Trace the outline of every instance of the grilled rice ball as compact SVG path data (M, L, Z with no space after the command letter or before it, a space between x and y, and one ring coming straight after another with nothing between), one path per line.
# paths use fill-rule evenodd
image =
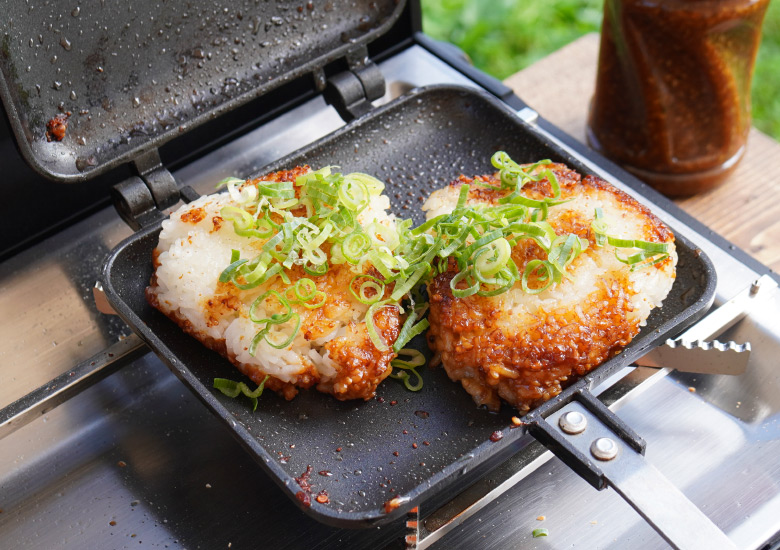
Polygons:
M288 271L289 285L276 277L254 289L242 290L230 283L219 282L220 274L230 262L231 250L239 250L242 257L253 257L266 241L237 236L232 224L221 217L222 207L236 205L229 194L222 193L203 197L180 208L163 222L158 245L154 252L154 273L146 292L146 300L201 343L223 355L258 385L268 376L265 386L291 400L301 388L315 387L341 400L372 398L378 385L392 370L390 363L395 356L392 349L383 351L376 348L369 337L365 320L368 306L356 300L349 290L351 282L355 291L360 284L352 280L355 274L350 264L334 264L325 275L311 277L299 265ZM291 306L301 319L300 327L290 345L278 350L265 341L260 342L254 355L250 354L250 342L261 327L250 319L250 308L257 297L270 290L282 295L303 277L314 279L317 290L327 294L325 304L311 310L298 303ZM391 346L397 337L400 326L399 308L386 307L378 310L373 319L377 333ZM357 218L363 227L374 221L390 226L396 222L388 213L389 199L384 195L376 195ZM294 181L299 176L310 172L309 167L299 167L292 170L277 172L246 182L243 187L265 182ZM275 300L265 300L257 312L260 317L268 317L283 310ZM286 334L283 330L273 335L276 342L283 341ZM298 209L295 216L305 216L305 209Z
M566 270L570 277L535 295L524 292L519 281L505 293L491 297L471 296L455 299L449 284L459 269L451 257L446 269L428 284L430 305L428 343L452 380L460 382L476 403L497 411L501 398L524 413L560 393L564 387L616 354L637 334L654 307L659 307L673 285L677 259L670 230L645 207L598 177L581 175L561 164L545 165L556 175L561 189L561 198L572 201L549 208L548 221L558 234L572 233L589 241L589 245ZM634 271L617 259L613 245L597 247L595 234L591 227L597 206L602 209L612 234L625 238L670 243L670 257L655 265ZM472 183L466 205L496 205L510 190L501 190L497 175L469 178L465 176L432 194L423 206L429 219L452 211L456 207L461 185ZM530 260L546 258L542 248L531 239L522 239L512 248L512 257L521 274ZM534 200L552 196L551 186L546 178L523 186L523 193ZM473 184L475 179L496 189Z

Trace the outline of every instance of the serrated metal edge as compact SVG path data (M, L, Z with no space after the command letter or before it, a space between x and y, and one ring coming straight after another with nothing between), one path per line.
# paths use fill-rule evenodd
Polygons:
M697 348L707 351L714 349L721 352L728 351L733 351L738 353L751 352L751 346L749 342L739 344L733 341L721 342L717 340L705 341L696 340L688 342L682 339L668 339L665 344L672 349L680 347L690 350Z

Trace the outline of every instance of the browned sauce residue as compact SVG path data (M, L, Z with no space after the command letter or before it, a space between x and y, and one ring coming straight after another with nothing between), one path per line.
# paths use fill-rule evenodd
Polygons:
M311 496L312 488L310 482L310 477L312 470L312 466L308 464L306 471L302 473L299 477L295 478L295 480L301 488L302 490L297 492L295 497L307 507L311 505Z
M384 507L385 513L389 513L398 508L402 501L400 497L397 496L385 502Z
M64 114L59 114L48 121L46 125L46 137L48 142L55 141L62 141L65 137L68 125L68 115Z
M206 214L205 209L201 208L194 208L187 211L181 215L181 220L186 223L197 224L205 218Z

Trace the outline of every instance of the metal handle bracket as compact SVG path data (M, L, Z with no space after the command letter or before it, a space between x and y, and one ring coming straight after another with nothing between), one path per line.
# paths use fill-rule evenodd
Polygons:
M385 94L386 84L383 74L377 65L369 59L366 47L361 47L347 55L349 70L337 74L328 79L323 95L327 103L333 106L344 120L348 122L366 113L372 109L371 101L381 98Z
M180 187L174 177L162 163L157 149L152 149L136 159L134 163L139 175L131 177L113 187L111 193L115 207L121 218L135 231L158 223L165 218L164 210L176 204L180 199L188 203L200 196L189 186Z
M555 445L548 445L550 449L596 488L613 487L673 548L690 550L735 549L734 543L678 489L660 472L645 459L641 451L631 444L631 440L616 432L589 408L591 404L576 400L536 423L535 436L555 441ZM573 430L567 420L578 417L581 421ZM572 464L576 459L581 464Z

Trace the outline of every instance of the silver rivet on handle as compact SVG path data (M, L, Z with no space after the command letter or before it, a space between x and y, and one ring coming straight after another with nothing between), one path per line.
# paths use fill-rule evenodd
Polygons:
M604 461L608 461L613 459L617 456L618 450L618 444L613 440L606 437L602 437L593 441L590 448L591 452L595 458Z
M561 416L559 419L559 426L565 433L573 435L581 433L584 431L587 425L587 419L582 413L575 411L569 411Z

